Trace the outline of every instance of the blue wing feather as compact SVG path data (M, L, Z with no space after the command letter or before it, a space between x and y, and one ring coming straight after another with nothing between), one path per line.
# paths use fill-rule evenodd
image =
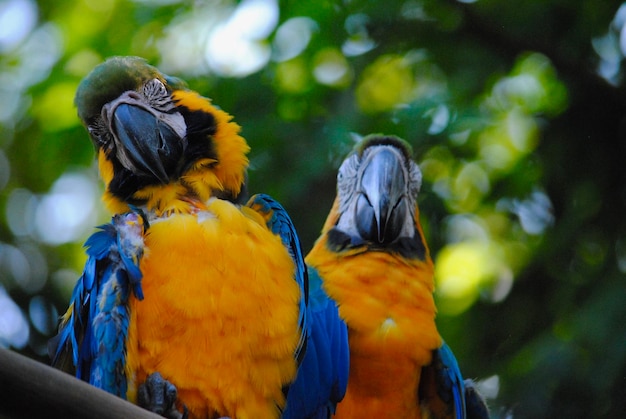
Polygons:
M127 385L124 372L125 348L129 317L127 303L131 291L137 298L142 299L139 263L143 253L143 237L145 233L145 227L142 215L135 212L113 216L111 223L101 226L85 243L88 258L83 272L74 289L69 308L60 325L58 335L50 341L49 350L52 360L52 365L73 373L79 378L109 392L125 398Z
M315 270L309 267L310 291L309 307L310 331L308 338L307 350L295 381L289 389L287 405L283 418L317 418L322 419L329 418L335 410L336 405L342 400L345 394L349 372L349 353L347 327L339 316L337 306L326 294L321 286L321 280Z
M442 400L449 403L454 406L454 418L463 419L488 419L490 416L488 407L483 397L478 391L474 382L469 379L463 380L458 364L454 355L448 345L444 342L442 346L434 355L435 363L440 365L438 377L438 392Z
M441 371L441 381L444 391L442 392L453 395L451 401L454 406L455 416L457 418L465 418L465 393L464 382L456 359L453 353L447 344L444 341L438 353L442 366Z
M308 333L307 308L308 302L308 276L300 243L294 226L289 216L284 208L275 200L268 195L264 194L256 194L248 201L247 206L253 209L262 215L266 222L268 229L280 237L283 244L288 250L295 265L295 273L294 277L300 288L301 294L305 297L300 299L299 306L299 323L301 331L300 341L296 349L296 358L300 363L306 344L306 337Z
M437 418L443 418L466 419L466 406L464 382L457 362L453 353L447 344L443 342L441 347L433 351L432 362L428 365L422 368L420 383L420 402L422 409L428 412L428 417Z
M325 293L321 286L321 280L315 271L309 268L308 273L300 243L294 225L283 207L277 202L267 195L259 194L251 198L247 205L263 215L270 230L281 237L284 245L288 248L296 266L296 279L300 285L304 298L300 300L301 342L295 355L299 362L299 366L296 378L288 389L286 407L282 415L282 419L301 418L329 418L338 403L343 397L346 390L349 371L349 354L347 328L339 316L337 306Z

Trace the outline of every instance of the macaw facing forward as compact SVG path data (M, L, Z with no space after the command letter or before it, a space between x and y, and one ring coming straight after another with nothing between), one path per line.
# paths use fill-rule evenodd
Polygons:
M410 146L396 137L373 135L363 139L341 165L337 179L337 196L319 238L306 259L310 272L317 271L322 278L324 290L339 304L339 313L348 325L350 348L350 374L346 396L337 408L337 418L466 418L465 388L455 357L438 333L435 323L433 265L419 221L417 197L421 184L421 171L412 160ZM472 389L472 402L476 398Z
M267 195L256 195L243 205L248 146L230 116L174 78L167 77L138 57L115 57L96 67L80 84L75 100L79 115L96 147L100 172L105 184L104 203L116 215L86 242L88 260L51 347L53 364L100 388L134 402L158 403L147 408L176 418L183 407L192 418L232 417L236 418L325 417L343 395L347 378L347 333L332 302L310 305L307 274L295 229L284 209Z

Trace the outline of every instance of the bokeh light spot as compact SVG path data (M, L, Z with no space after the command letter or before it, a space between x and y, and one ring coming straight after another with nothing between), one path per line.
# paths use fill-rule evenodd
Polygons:
M163 34L157 39L156 44L160 58L159 69L164 72L171 74L206 75L208 68L206 57L206 46L211 32L217 24L228 19L230 12L224 5L214 5L214 7L201 7L203 3L199 3L190 11L174 17L168 25L163 28Z
M313 74L316 80L321 84L338 87L346 86L351 80L351 73L347 61L341 52L332 48L320 50L315 56L314 63Z
M6 244L2 246L2 252L0 260L0 267L6 276L5 276L4 280L12 280L14 284L22 284L27 282L31 272L29 263L26 257L22 251L16 247L11 245Z
M34 216L38 202L37 197L28 190L22 188L18 188L11 191L5 207L7 223L12 233L17 236L24 236L32 234L34 230Z
M209 66L216 73L223 76L240 77L244 77L257 71L264 67L269 60L271 52L269 46L265 44L240 37L236 31L229 26L223 25L216 28L213 32L207 44L206 55L206 59Z
M447 217L444 221L444 226L446 241L449 243L456 243L466 241L489 241L489 233L483 219L473 214L456 214Z
M29 326L26 318L18 306L10 297L2 285L0 285L0 346L5 347L11 346L18 349L22 348L27 344L29 337Z
M370 20L369 16L365 14L359 13L347 16L345 23L345 29L349 36L342 46L342 53L348 57L361 55L373 49L377 45L369 36L367 26Z
M47 280L48 266L46 259L37 246L29 243L21 245L14 254L19 262L19 264L14 264L14 261L10 261L9 264L13 269L15 282L21 289L28 293L32 293L40 291L44 286Z
M450 111L448 107L443 104L440 104L436 107L431 109L424 114L425 117L429 117L431 119L431 123L427 131L428 134L435 135L440 133L444 131L447 127L450 121L451 117Z
M68 58L64 68L67 73L81 78L88 74L94 67L102 62L103 58L95 51L91 49L84 49L79 51L75 54Z
M534 190L531 194L529 198L523 200L517 199L502 199L497 203L498 208L505 209L518 216L520 224L525 232L531 235L536 235L543 234L546 228L550 227L554 222L553 208L549 197L543 192L539 190Z
M205 58L210 68L218 74L225 76L243 77L258 71L266 65L271 55L271 48L264 40L276 26L279 14L278 5L275 0L245 0L240 3L227 21L214 28L206 45Z
M445 246L437 255L436 268L436 292L438 297L443 302L438 305L441 312L453 315L463 312L474 302L478 295L478 286L487 279L488 271L487 265L488 259L485 253L486 247L484 243L474 242L464 242ZM451 304L446 304L446 301L451 301Z
M30 104L28 99L21 95L20 90L12 89L0 88L0 103L2 103L2 107L0 107L0 122L10 126L14 124L16 119L19 119L23 110L28 108ZM8 141L7 139L3 138L0 142L1 143Z
M447 245L438 253L435 266L436 292L440 312L449 315L458 315L471 306L484 289L491 289L490 299L495 302L503 300L511 290L513 279L512 271L505 262L505 254L499 245L491 241L471 240Z
M33 1L25 0L8 0L0 3L0 52L6 52L13 49L26 38L26 36L34 29L37 19L37 6Z
M479 155L491 170L498 171L506 171L510 169L521 159L534 150L537 144L539 135L537 125L534 119L530 116L520 111L520 108L515 108L510 111L503 114L496 120L495 124L490 127L481 133L479 137Z
M65 82L53 85L44 93L42 97L35 101L33 111L41 122L42 131L50 132L54 132L69 128L80 123L75 112L73 101L77 85L76 83Z
M41 81L48 77L52 68L58 61L62 53L62 35L59 29L55 24L47 23L35 29L20 49L20 54L22 61L18 74L20 81L24 87L32 85Z
M49 301L40 295L32 297L29 303L29 317L35 329L42 334L48 336L52 334L56 328L58 317L58 313L54 305Z
M286 61L296 57L304 51L310 42L313 31L318 29L317 23L311 19L306 17L297 17L289 19L279 26L275 34L273 42L273 59L279 62Z
M469 162L461 165L452 184L452 200L447 203L457 212L470 212L476 209L478 205L482 202L482 198L489 192L491 183L488 175L482 166L475 162Z
M409 102L412 96L411 92L413 88L413 77L411 69L406 61L402 56L394 55L385 55L378 58L363 71L361 78L356 90L356 97L358 106L363 112L370 113L384 112L390 110L395 106L399 104Z
M41 240L47 243L56 245L77 240L89 228L95 223L95 206L97 186L93 180L84 175L77 173L65 173L53 185L49 194L43 196L38 204L35 215L36 230Z
M278 63L276 67L276 82L279 89L287 93L301 93L307 90L310 86L310 80L309 69L305 61L302 57L298 57L291 60Z

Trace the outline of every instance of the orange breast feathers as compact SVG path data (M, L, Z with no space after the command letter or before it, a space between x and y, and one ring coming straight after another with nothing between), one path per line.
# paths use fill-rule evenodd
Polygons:
M209 200L206 210L193 214L175 214L152 222L146 241L146 253L141 262L144 301L130 300L131 315L128 340L127 371L129 378L129 400L135 400L136 385L143 382L148 374L158 371L178 388L178 400L186 405L192 417L214 417L228 414L240 418L276 418L285 402L281 387L295 378L296 364L293 355L298 339L298 305L300 294L297 283L293 280L294 265L280 239L269 232L260 216L225 201Z
M416 400L421 368L431 362L431 351L440 346L442 341L434 321L436 310L433 297L433 264L428 256L425 261L405 259L389 253L372 251L334 252L329 251L326 244L326 236L322 236L306 258L307 264L316 268L324 280L324 287L331 298L338 302L340 315L348 323L350 347L350 373L346 398L339 404L336 417L376 417L381 418L404 417L421 417Z

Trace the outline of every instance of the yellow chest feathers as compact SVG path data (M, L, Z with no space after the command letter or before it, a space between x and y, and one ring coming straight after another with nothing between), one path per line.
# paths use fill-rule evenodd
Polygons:
M227 202L216 200L208 204L207 210L194 214L177 214L152 222L146 238L146 251L141 263L144 301L132 300L128 344L128 372L132 382L141 383L146 375L158 371L177 386L180 399L187 405L193 417L216 413L244 417L277 417L277 406L285 403L280 387L295 377L296 366L292 356L299 337L298 318L299 287L293 278L294 270L293 262L280 240L252 215ZM130 385L129 399L135 389Z
M430 351L440 345L441 341L435 323L436 310L433 295L434 286L432 262L406 261L396 256L383 252L366 252L350 255L341 255L326 251L317 246L307 257L307 261L317 269L324 281L324 287L331 298L338 302L340 315L346 322L350 330L351 352L357 351L365 355L380 356L393 356L399 354L413 353L418 362L430 360Z

